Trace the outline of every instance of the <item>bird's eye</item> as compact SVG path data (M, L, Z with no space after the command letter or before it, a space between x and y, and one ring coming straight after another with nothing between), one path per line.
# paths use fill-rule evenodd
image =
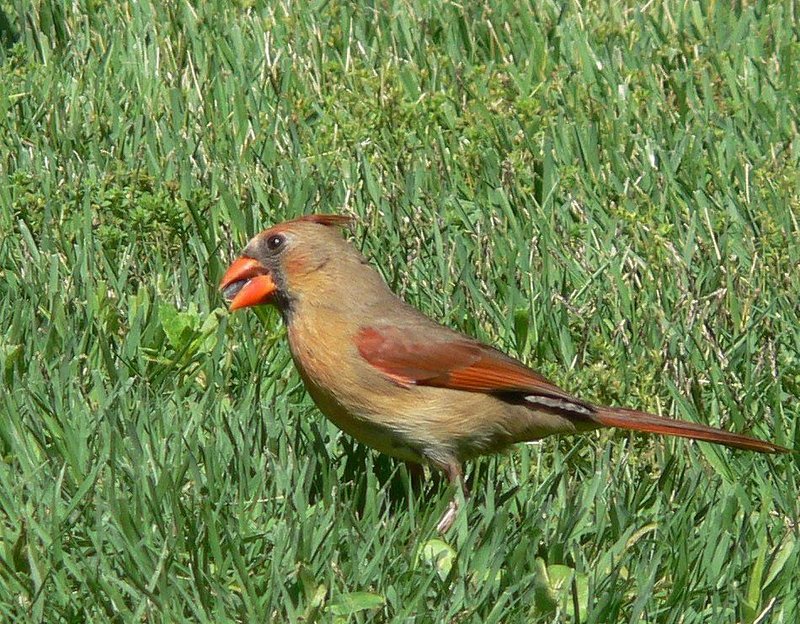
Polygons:
M283 245L285 241L285 237L281 235L276 234L271 236L267 239L267 246L270 251L275 251L279 249Z

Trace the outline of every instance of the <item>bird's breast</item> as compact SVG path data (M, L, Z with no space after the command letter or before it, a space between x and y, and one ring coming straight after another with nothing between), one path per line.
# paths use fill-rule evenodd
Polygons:
M360 358L345 328L327 323L324 337L316 328L316 324L304 324L295 318L288 331L290 348L294 362L307 391L321 412L339 428L361 442L386 454L409 461L422 462L419 442L409 433L408 420L401 415L392 399L396 392L402 394L404 390L384 378Z

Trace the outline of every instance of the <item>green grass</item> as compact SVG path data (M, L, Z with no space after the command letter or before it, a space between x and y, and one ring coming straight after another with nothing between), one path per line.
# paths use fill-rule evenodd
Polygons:
M437 541L433 528L451 493L436 483L413 495L404 468L346 439L315 410L291 364L279 319L273 312L228 314L215 288L226 264L258 228L306 212L347 212L360 219L352 237L406 299L443 322L498 345L587 399L651 410L743 431L800 449L797 400L800 393L800 141L800 36L794 2L623 2L555 3L390 1L377 3L221 1L205 2L1 0L0 13L0 621L49 622L797 622L800 618L800 467L797 456L767 457L681 441L608 432L544 441L470 466L474 495L446 541Z

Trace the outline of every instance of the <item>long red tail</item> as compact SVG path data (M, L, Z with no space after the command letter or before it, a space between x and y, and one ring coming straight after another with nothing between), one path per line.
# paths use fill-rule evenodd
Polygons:
M663 434L688 438L725 445L730 447L766 453L783 453L792 452L791 450L769 442L695 423L662 417L647 413L625 408L597 407L597 411L589 418L601 425L643 432Z

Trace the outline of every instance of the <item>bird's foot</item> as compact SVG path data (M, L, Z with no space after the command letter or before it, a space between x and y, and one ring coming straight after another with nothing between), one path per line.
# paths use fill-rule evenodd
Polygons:
M451 527L457 515L459 507L458 500L454 498L449 504L448 509L442 517L437 525L437 531L441 534L446 533Z

